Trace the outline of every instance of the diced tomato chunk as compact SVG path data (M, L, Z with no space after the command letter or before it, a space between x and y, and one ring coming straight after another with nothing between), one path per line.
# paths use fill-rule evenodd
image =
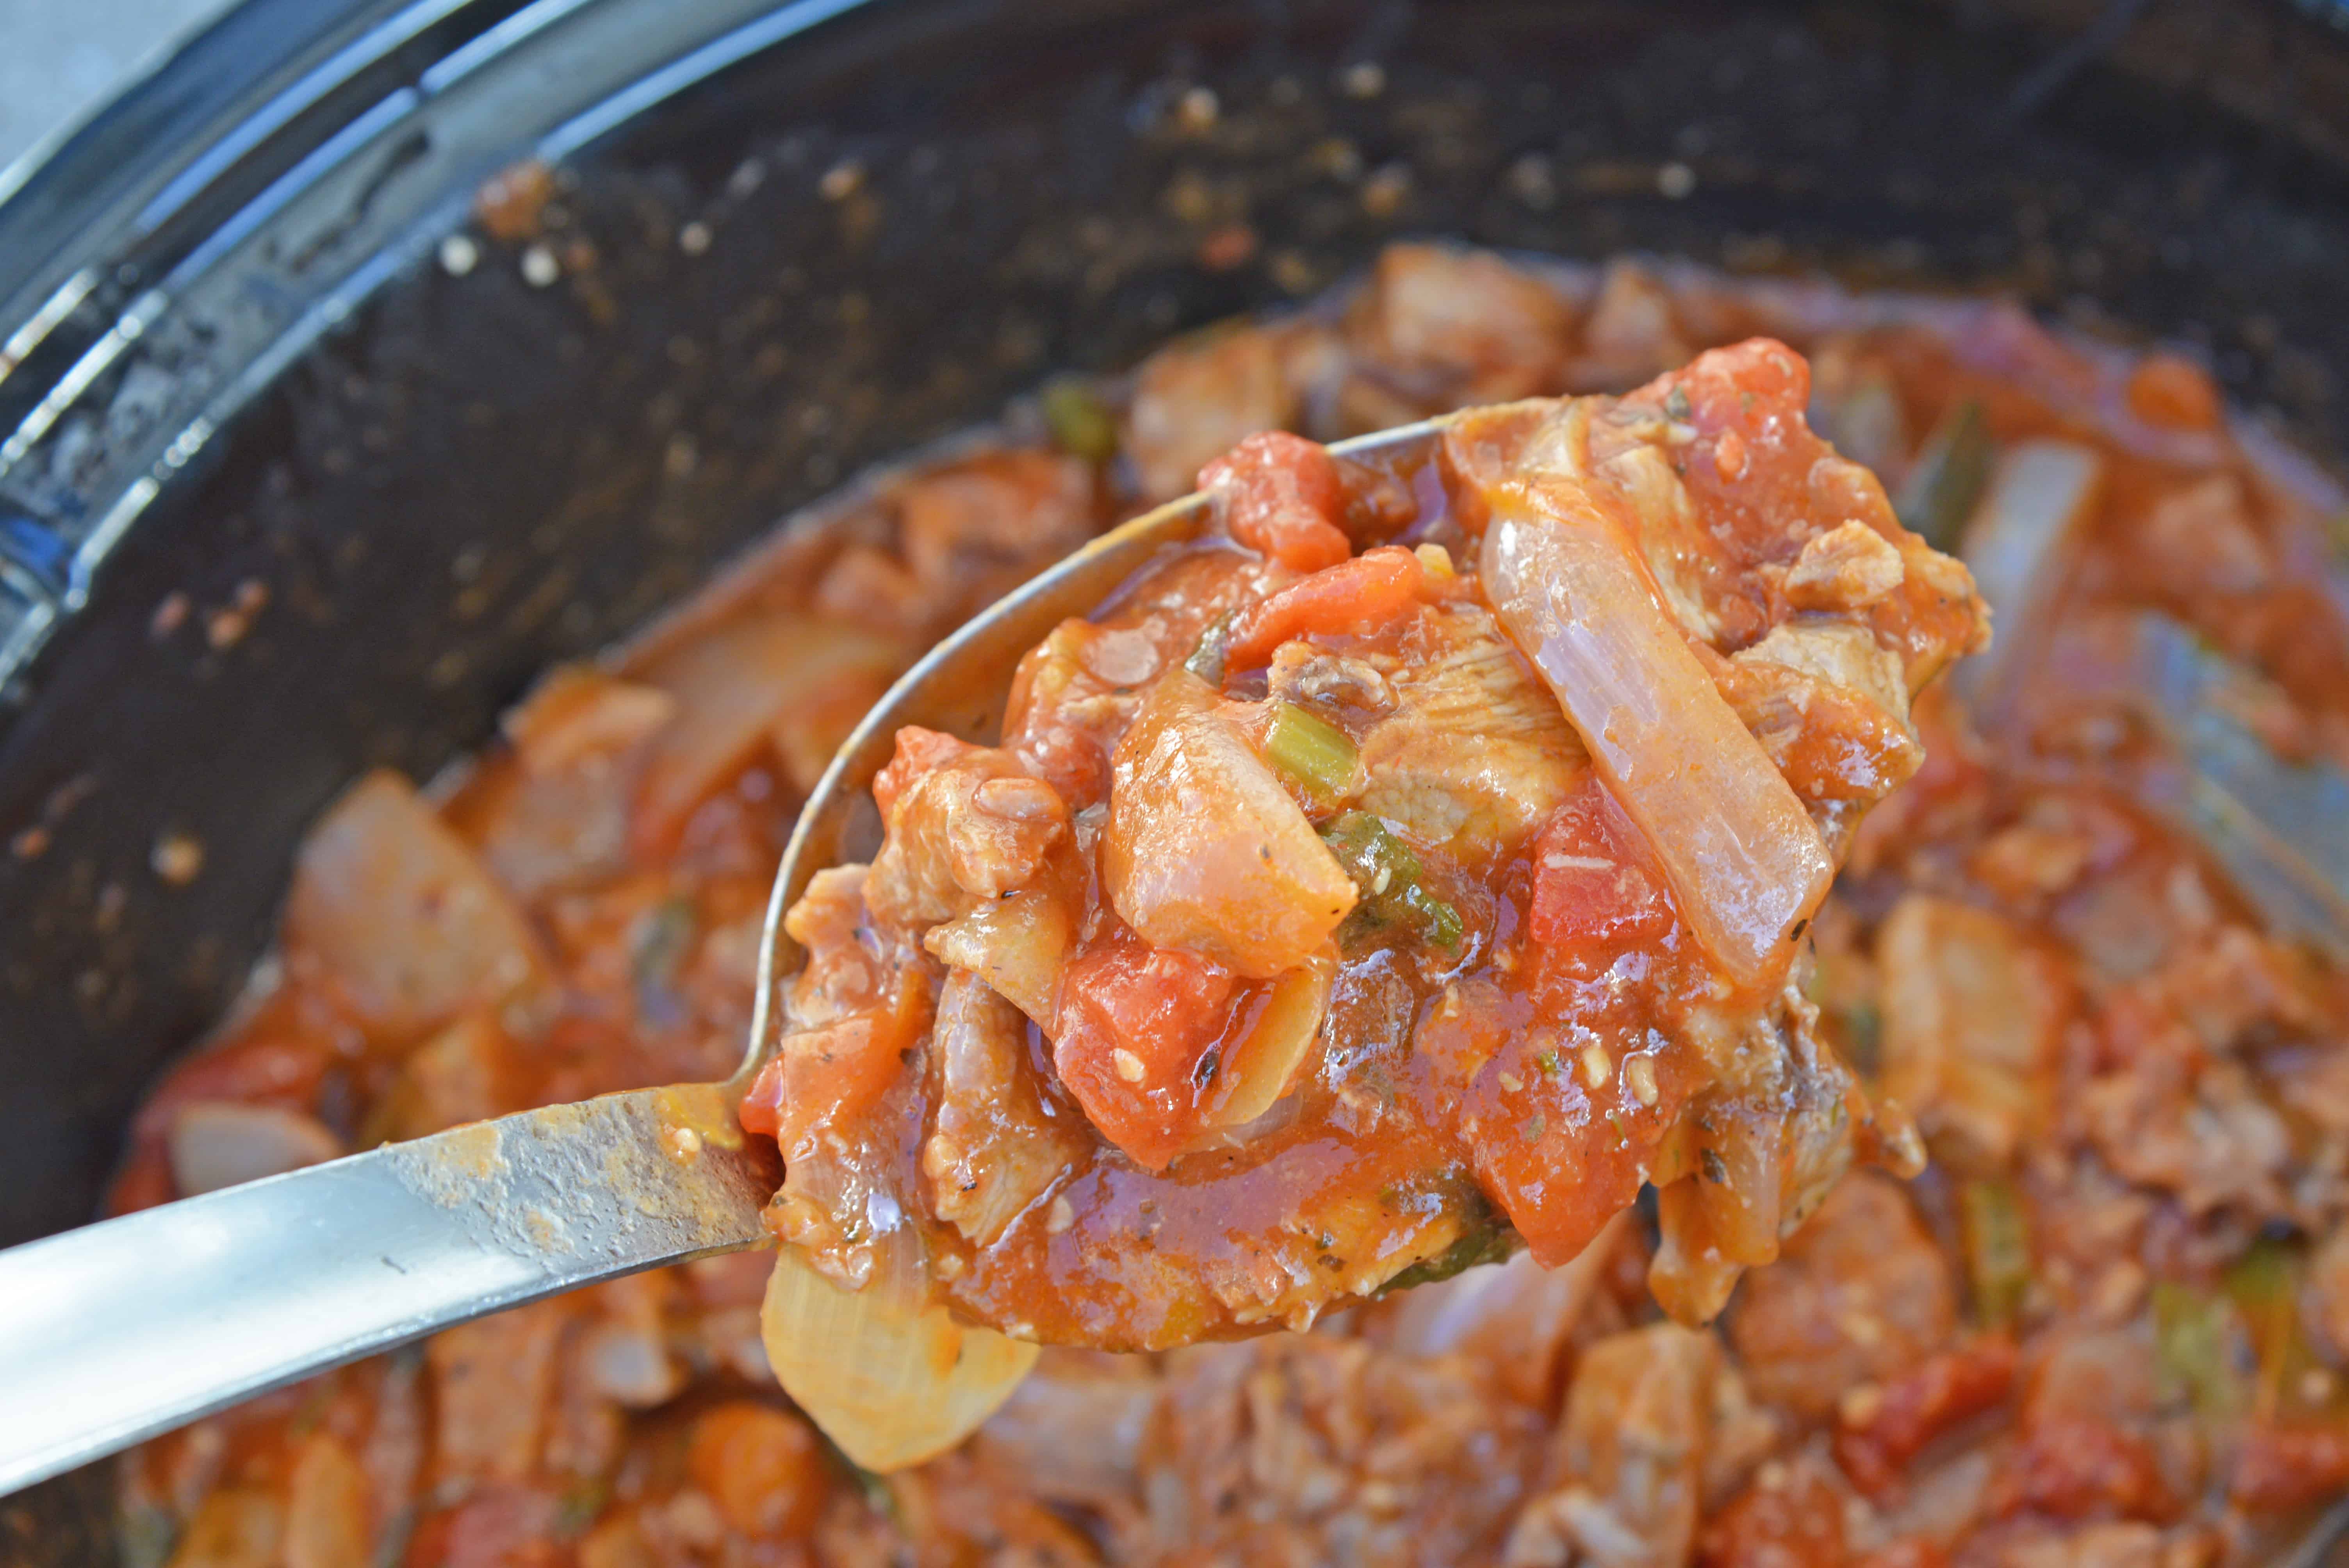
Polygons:
M1668 930L1675 917L1661 878L1649 864L1646 846L1639 832L1595 774L1589 774L1556 813L1537 840L1533 853L1534 887L1527 929L1531 941L1545 947L1592 948L1653 940Z
M1755 1481L1708 1522L1699 1543L1700 1568L1840 1568L1845 1557L1842 1501L1819 1473L1803 1469L1775 1485Z
M1286 432L1269 431L1251 436L1200 470L1200 488L1223 493L1226 525L1234 539L1298 571L1313 572L1345 562L1351 552L1350 541L1336 522L1344 509L1344 490L1336 463L1320 445Z
M799 1540L813 1528L830 1486L822 1441L803 1418L761 1402L738 1398L712 1407L695 1419L687 1453L687 1470L699 1491L713 1501L731 1529L752 1539Z
M2334 1497L2349 1485L2349 1429L2325 1424L2287 1425L2256 1422L2246 1431L2229 1487L2234 1501L2247 1510L2268 1511L2308 1506Z
M1875 1497L1893 1487L1905 1465L1940 1433L2001 1402L2013 1383L2017 1357L2013 1339L2002 1335L1984 1336L1957 1349L1936 1354L1883 1386L1880 1397L1859 1420L1845 1419L1836 1435L1833 1447L1839 1465L1857 1488Z
M864 1113L893 1083L929 1025L929 1006L922 986L903 976L885 1005L786 1037L754 1078L736 1115L747 1132L773 1138L788 1160L802 1138L823 1128L844 1126Z
M1992 1510L2002 1516L2026 1511L2075 1520L2106 1511L2122 1517L2163 1522L2176 1509L2154 1452L2144 1439L2110 1421L2085 1416L2060 1416L2032 1420L2022 1442L2010 1452L1993 1490Z
M1227 668L1246 669L1265 664L1283 643L1310 634L1361 635L1372 634L1409 614L1422 600L1426 582L1424 567L1413 552L1398 546L1382 546L1315 573L1263 601L1240 620L1226 648Z
M1123 932L1079 957L1066 972L1055 1034L1054 1067L1098 1130L1141 1165L1160 1170L1197 1136L1200 1119L1203 1057L1225 1031L1239 981L1231 970L1186 950L1151 947Z

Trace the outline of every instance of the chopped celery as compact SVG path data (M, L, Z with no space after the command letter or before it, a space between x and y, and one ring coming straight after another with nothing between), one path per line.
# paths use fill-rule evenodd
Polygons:
M2010 1183L1998 1180L1967 1181L1959 1190L1959 1218L1975 1315L1987 1326L2010 1326L2019 1313L2030 1282L2032 1264L2028 1229L2020 1197Z
M1225 673L1226 651L1235 617L1235 613L1226 612L1213 622L1202 635L1197 645L1185 661L1185 667L1211 685L1220 686Z
M1359 763L1355 743L1340 730L1294 704L1278 700L1271 705L1271 723L1265 740L1266 758L1322 806L1335 806L1349 793Z
M2150 1295L2156 1328L2157 1364L2167 1397L2189 1398L2205 1418L2227 1416L2240 1408L2242 1391L2236 1373L2234 1350L2235 1319L2229 1302L2220 1295L2167 1281L2155 1284Z
M2232 1303L2248 1339L2256 1376L2253 1395L2256 1408L2263 1417L2271 1415L2279 1404L2295 1399L2301 1377L2319 1363L2302 1328L2299 1305L2304 1265L2301 1249L2290 1242L2266 1236L2257 1240L2226 1273L2223 1283L2225 1298Z
M1425 888L1423 868L1409 846L1373 814L1350 810L1332 820L1321 835L1361 893L1361 910L1376 921L1409 924L1425 942L1445 950L1457 949L1464 930L1457 909Z
M1903 485L1895 509L1902 523L1940 551L1955 550L1959 534L1985 490L1996 451L1980 400L1968 398L1948 412L1933 432Z
M1444 1252L1400 1271L1379 1288L1381 1295L1450 1278L1470 1268L1506 1261L1522 1244L1518 1234L1506 1219L1480 1200L1471 1202L1462 1235Z
M1071 455L1093 461L1104 461L1114 454L1119 441L1115 417L1083 377L1069 377L1053 379L1043 387L1040 397L1043 417L1056 444Z
M2292 1302L2296 1295L2300 1272L2299 1250L2288 1242L2268 1237L2256 1238L2243 1254L2229 1268L2224 1278L2227 1295L2248 1312L2270 1311Z

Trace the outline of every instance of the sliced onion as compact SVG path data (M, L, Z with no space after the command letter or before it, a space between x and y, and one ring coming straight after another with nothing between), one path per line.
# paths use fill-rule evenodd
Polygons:
M904 662L896 644L844 624L804 615L765 614L719 625L656 653L631 674L675 698L678 717L656 736L638 794L635 830L640 848L666 851L699 801L766 741L771 727L805 705L819 708L844 690L859 699L871 689L876 672L892 672Z
M1229 1050L1217 1080L1219 1098L1210 1109L1210 1120L1219 1128L1242 1127L1264 1115L1288 1090L1319 1036L1329 1006L1339 965L1333 945L1273 981L1269 995L1247 1035Z
M977 975L1045 1030L1054 1027L1059 981L1071 942L1071 921L1065 906L1049 892L1030 890L985 904L955 920L932 928L924 938L924 946L942 962Z
M1956 676L1960 690L1987 693L2013 667L2062 583L2064 564L2102 492L2105 461L2095 449L2074 442L2041 438L2021 443L2003 455L1988 492L1965 527L1960 552L2003 631L1986 656L1960 665Z
M1556 694L1612 793L1649 839L1676 896L1681 915L1714 962L1741 984L1762 981L1785 954L1791 931L1816 907L1833 875L1833 861L1798 798L1730 707L1660 603L1628 541L1577 480L1550 471L1497 492L1481 551L1484 582L1496 614Z
M869 1470L885 1473L921 1462L956 1445L999 1408L1035 1364L1040 1347L988 1330L960 1325L929 1298L919 1241L902 1225L875 1242L874 1274L862 1289L848 1292L823 1276L791 1244L781 1247L761 1316L767 1357L785 1391L852 1460Z
M285 918L289 961L328 978L372 1036L409 1040L475 1004L495 1006L543 985L548 972L543 952L524 917L474 853L398 773L378 769L349 789L313 830L299 851Z
M200 1099L182 1106L172 1119L165 1141L174 1184L181 1197L191 1197L334 1160L345 1152L335 1134L309 1115L279 1107Z

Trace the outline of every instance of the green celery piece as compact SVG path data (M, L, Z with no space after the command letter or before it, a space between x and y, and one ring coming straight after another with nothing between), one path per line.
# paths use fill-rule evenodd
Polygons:
M1464 928L1456 908L1426 890L1423 868L1409 846L1373 814L1357 810L1341 813L1324 829L1322 836L1361 892L1363 909L1381 923L1409 924L1426 943L1447 951L1458 949Z
M1940 551L1955 551L1959 535L1988 485L1996 454L1981 401L1969 397L1949 411L1934 430L1904 482L1894 509L1902 523Z
M1265 741L1266 758L1320 804L1331 807L1342 799L1351 785L1358 764L1358 753L1353 742L1340 729L1291 703L1277 700L1271 707L1271 723Z
M2233 1309L2225 1295L2164 1280L2154 1284L2150 1295L2156 1330L2157 1366L2168 1396L2188 1398L2205 1418L2223 1418L2243 1408L2245 1391L2235 1367L2235 1339L2239 1327Z
M1117 450L1119 436L1115 416L1083 377L1063 377L1047 383L1040 396L1040 410L1055 443L1070 454L1094 462L1107 461Z
M2027 1220L2020 1198L2011 1183L1999 1180L1980 1180L1964 1182L1959 1190L1959 1218L1975 1315L1987 1327L2011 1326L2019 1314L2030 1282L2032 1263Z

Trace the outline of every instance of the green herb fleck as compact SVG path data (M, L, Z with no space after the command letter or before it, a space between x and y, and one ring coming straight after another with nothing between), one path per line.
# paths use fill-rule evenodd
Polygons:
M1968 398L1948 412L1931 435L1902 486L1895 509L1901 522L1939 550L1952 551L1989 482L1996 451L1980 400Z
M1115 416L1084 377L1063 376L1046 384L1040 395L1041 412L1055 443L1071 455L1094 462L1105 461L1116 453L1119 437Z
M1379 1289L1380 1295L1451 1278L1471 1267L1505 1261L1516 1252L1519 1240L1516 1232L1506 1224L1488 1220L1473 1227L1442 1253L1398 1272Z
M1363 811L1347 811L1333 819L1322 832L1323 839L1357 886L1362 913L1376 923L1406 924L1428 944L1448 952L1457 950L1465 933L1458 909L1427 890L1423 867L1412 849L1378 817Z

